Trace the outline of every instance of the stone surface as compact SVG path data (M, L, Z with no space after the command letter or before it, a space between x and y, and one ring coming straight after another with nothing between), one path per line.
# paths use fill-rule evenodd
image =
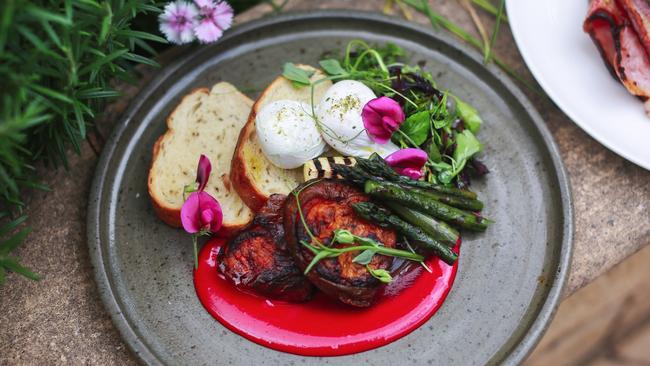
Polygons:
M647 246L563 301L551 325L543 338L526 362L526 366L565 365L588 365L596 359L604 357L611 357L626 353L627 346L636 346L636 333L650 333L650 282L646 280L650 275L650 246ZM645 364L650 364L650 353L646 344ZM619 364L624 364L622 359Z
M46 183L55 189L50 193L37 192L31 195L28 210L33 231L26 245L17 252L26 264L45 277L38 284L10 274L6 285L0 291L0 364L90 364L113 365L135 364L135 359L127 350L103 309L93 279L86 243L85 214L88 191L97 157L89 146L85 146L80 157L72 157L70 172L41 169ZM650 242L650 173L626 161L603 147L577 127L547 98L526 90L550 128L559 146L570 177L575 206L575 250L571 273L566 293L572 293ZM306 10L312 8L351 8L380 11L385 1L303 0L290 0L284 10ZM528 81L533 81L518 52L507 27L503 27L494 49ZM101 146L102 136L108 134L113 124L128 105L130 98L140 88L128 87L126 96L108 109L102 121L98 122L98 135L93 140L93 146ZM454 0L434 0L433 4L436 10L468 29L474 29L471 20ZM237 17L238 22L246 21L270 12L270 6L263 5ZM185 49L177 48L162 57L162 62L173 59L173 55ZM491 29L491 17L479 11L487 29ZM143 69L142 86L155 71ZM416 22L427 25L426 17L413 14ZM625 121L616 121L623 129ZM402 16L396 9L395 16Z

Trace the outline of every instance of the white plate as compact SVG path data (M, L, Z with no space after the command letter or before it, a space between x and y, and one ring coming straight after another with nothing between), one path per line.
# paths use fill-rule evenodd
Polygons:
M623 157L645 168L650 170L650 118L645 114L643 103L633 96L618 82L611 77L590 37L582 29L582 24L587 12L588 0L507 0L506 5L510 26L519 49L529 68L539 83L552 99L576 124L601 143Z

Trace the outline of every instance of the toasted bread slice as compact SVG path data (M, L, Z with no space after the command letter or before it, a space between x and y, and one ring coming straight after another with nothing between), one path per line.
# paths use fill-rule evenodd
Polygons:
M246 122L253 102L229 83L222 82L213 86L212 91L205 88L195 90L184 98L167 119L167 132L156 141L153 151L153 158L148 180L148 190L156 213L163 221L172 226L181 227L180 210L183 203L183 187L195 181L198 161L201 154L206 155L211 161L212 171L205 190L220 202L223 212L223 224L220 234L229 235L242 228L252 220L253 213L241 199L231 185L229 175L232 155L235 149L237 136Z
M253 106L246 124L240 133L230 172L231 180L235 189L244 202L252 209L258 211L272 194L288 194L302 182L302 168L288 170L279 168L272 164L263 153L256 133L255 122L258 111L268 103L285 99L299 101L311 104L311 87L305 87L297 88L288 80L281 76L273 81L262 93ZM318 103L325 92L332 84L329 80L316 84L314 91L314 102ZM302 68L315 71L311 78L312 81L322 79L325 74L307 65L297 65Z

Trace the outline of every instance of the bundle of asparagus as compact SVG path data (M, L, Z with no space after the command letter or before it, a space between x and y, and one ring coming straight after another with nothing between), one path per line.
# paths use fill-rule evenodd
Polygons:
M358 159L355 166L336 164L332 166L335 173L364 189L365 193L381 201L386 208L371 202L362 202L353 205L354 210L363 217L385 227L391 227L422 249L432 251L450 266L458 259L452 249L460 237L459 233L454 227L475 231L485 231L490 221L478 214L485 206L477 197L476 193L468 190L444 186L423 181L414 180L398 174L378 155L374 155L367 159Z

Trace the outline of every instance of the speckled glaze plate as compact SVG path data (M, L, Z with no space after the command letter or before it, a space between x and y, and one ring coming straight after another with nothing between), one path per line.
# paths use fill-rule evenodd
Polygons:
M196 49L166 68L136 97L107 144L97 168L88 211L88 240L98 286L107 310L128 345L145 364L190 365L254 364L259 365L322 364L418 365L427 363L472 365L521 362L541 337L556 308L569 268L572 244L572 210L567 178L555 145L542 120L521 92L497 68L483 66L479 55L462 47L459 42L412 24L374 14L345 11L322 11L269 18L235 27L217 44ZM475 182L474 188L487 204L486 215L496 221L484 235L465 235L457 278L444 305L425 325L387 346L353 355L330 358L303 357L267 349L234 334L212 318L199 303L193 287L190 238L181 230L170 228L156 218L148 198L146 185L152 147L165 128L165 119L184 94L197 87L206 87L225 79L245 91L261 90L280 72L285 61L315 64L325 51L339 49L355 37L378 43L395 42L411 53L411 63L425 63L443 89L449 89L478 108L486 122L479 136L486 146L483 159L491 171L487 179Z

